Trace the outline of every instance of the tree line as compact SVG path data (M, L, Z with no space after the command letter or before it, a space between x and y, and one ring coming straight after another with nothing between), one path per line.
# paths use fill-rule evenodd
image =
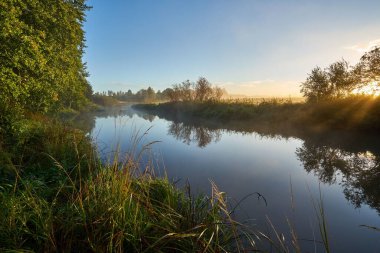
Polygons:
M212 85L206 78L201 77L195 82L191 82L187 80L179 84L174 84L170 90L169 97L170 101L193 101L202 102L211 100L216 101L220 100L223 96L227 94L226 90L221 88L217 86Z
M167 88L162 91L158 90L156 93L153 88L149 87L146 89L141 89L134 94L130 89L126 92L122 91L118 91L116 92L109 90L106 92L95 92L93 98L95 102L103 101L105 97L113 98L120 101L137 102L171 101L173 102L182 101L196 101L201 102L213 100L213 101L217 101L227 94L226 90L216 86L213 86L205 77L201 77L195 82L191 82L190 79L177 84L173 84L171 88Z
M332 64L326 68L315 67L308 75L306 81L301 84L301 92L305 98L306 96L308 102L317 102L323 100L327 100L343 98L352 95L353 92L360 93L377 93L380 89L380 47L376 47L370 51L365 53L357 64L353 66L343 59Z
M93 101L96 103L102 99L106 97L112 98L120 101L133 102L148 102L161 101L165 101L169 100L169 89L166 89L163 91L158 90L157 92L151 87L146 88L148 89L141 89L135 93L133 93L130 89L127 91L119 91L115 92L111 90L100 92L95 92L93 96Z

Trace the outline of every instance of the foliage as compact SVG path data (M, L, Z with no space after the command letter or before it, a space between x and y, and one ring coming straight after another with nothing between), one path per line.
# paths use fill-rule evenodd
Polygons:
M334 63L329 66L327 72L331 87L334 93L333 96L337 98L346 97L351 94L352 90L355 88L356 84L358 81L356 77L353 73L351 73L350 67L347 61L343 60Z
M162 92L159 89L156 94L153 88L149 87L146 89L141 89L134 94L130 89L126 92L120 91L114 92L110 90L106 92L96 92L93 96L93 102L105 106L118 104L119 101L128 102L147 102L164 101L169 99L168 91L166 90Z
M216 86L214 88L212 85L206 78L200 77L196 83L193 83L188 80L185 81L180 84L174 84L169 94L170 101L194 101L201 102L213 100L217 101L221 99L223 95L227 95L227 92L221 88Z
M352 70L347 61L343 60L334 63L324 70L318 67L314 68L309 75L306 80L301 86L301 91L308 100L312 102L317 102L323 100L327 100L335 98L341 98L350 95L353 89L358 86L358 80L357 76L353 74L354 70Z
M192 88L194 85L195 84L191 83L188 79L180 84L175 84L171 87L173 87L169 95L170 100L173 101L177 101L181 99L181 100L186 101L190 101L194 100L195 94L194 90L192 90Z
M259 102L249 102L237 100L208 101L204 102L171 102L159 104L141 105L134 105L135 108L145 110L157 115L171 120L186 119L190 121L200 119L218 123L222 122L235 124L240 121L243 124L273 124L278 126L283 125L291 126L299 129L299 127L312 129L319 131L329 129L341 129L361 131L365 130L376 131L380 129L380 97L376 97L361 95L351 95L351 96L333 100L322 100L317 103L295 103L287 99L270 99Z
M119 100L115 99L114 97L99 95L95 94L92 99L92 101L96 104L103 106L114 106L120 104Z
M0 179L0 184L3 182L13 182L17 176L29 175L35 178L39 178L37 174L49 175L56 172L54 162L48 157L52 156L56 159L71 172L77 164L78 156L79 151L84 156L92 157L92 145L88 138L81 131L74 129L67 125L40 115L34 114L28 116L27 120L20 121L16 127L17 131L12 134L5 135L3 139L1 152L4 158L0 162L0 173L2 176ZM80 165L84 166L85 162ZM90 160L82 160L84 162Z
M216 86L213 87L205 78L201 77L195 84L189 80L184 81L178 84L174 84L171 88L167 88L161 92L159 89L156 93L150 86L146 89L141 89L134 94L131 90L124 92L122 91L114 92L110 90L106 92L96 92L93 97L94 102L101 105L108 105L117 104L117 101L134 102L143 102L147 103L165 101L206 101L213 100L217 101L227 94L225 90Z
M375 47L374 49L368 52L367 52L362 56L359 64L358 67L360 71L362 82L366 83L373 82L377 82L379 87L380 85L380 47Z
M349 97L355 89L359 89L373 84L374 82L376 87L371 91L374 93L378 92L380 84L380 47L376 47L363 55L356 66L350 66L348 62L344 60L338 61L332 64L327 68L323 70L319 67L314 68L308 76L305 82L301 83L301 91L308 101L313 102L319 102L323 100L329 100L339 98Z
M302 85L301 91L304 95L310 101L318 101L324 98L329 98L332 96L333 92L332 87L329 82L329 78L327 73L321 69L321 68L317 67L312 70L307 79Z
M91 94L91 88L86 79L87 75L82 59L84 44L84 33L82 27L85 17L85 12L88 8L82 0L72 1L60 0L56 1L48 0L10 0L0 2L0 97L1 102L0 109L1 113L0 122L1 127L8 127L12 124L11 117L16 114L21 116L24 111L45 112L58 110L65 107L77 109L84 105Z
M194 91L195 89L195 99L198 101L205 101L210 99L212 95L212 90L211 85L208 81L208 80L202 77L196 82L195 86Z

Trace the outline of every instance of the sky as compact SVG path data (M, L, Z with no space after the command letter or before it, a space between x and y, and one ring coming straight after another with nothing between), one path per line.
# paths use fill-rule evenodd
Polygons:
M299 87L313 67L319 66L323 68L334 62L343 58L352 64L356 63L364 52L380 42L380 0L240 0L89 0L88 4L93 7L87 14L87 20L84 25L87 46L84 57L90 75L89 80L95 91L126 91L130 89L135 92L142 88L150 86L156 90L161 90L188 79L195 82L200 76L206 77L211 83L225 88L229 93L251 96L300 96Z

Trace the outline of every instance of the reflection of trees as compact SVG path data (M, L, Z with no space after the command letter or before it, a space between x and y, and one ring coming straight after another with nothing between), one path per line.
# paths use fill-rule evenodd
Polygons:
M109 108L105 108L101 111L94 113L94 117L95 116L99 118L107 118L111 117L114 118L123 116L127 116L130 118L132 118L134 113L136 113L129 107L107 107Z
M196 142L199 147L204 147L208 145L211 141L218 142L221 137L221 129L211 129L200 126L196 126L188 125L181 123L172 122L169 127L168 132L179 140L182 140L184 143L189 144L192 142Z
M363 204L367 204L374 208L380 213L380 158L370 152L363 152L353 153L341 150L341 149L315 145L305 142L302 147L297 149L296 153L299 159L303 164L306 171L311 172L318 176L319 180L325 183L335 183L337 180L337 176L341 177L344 194L349 201L357 207L359 207Z
M95 118L109 118L128 117L131 119L135 115L136 115L142 118L151 122L155 119L156 116L142 112L134 110L129 106L117 106L113 107L106 107L99 111L80 114L74 118L70 119L63 119L75 127L89 134L95 126Z
M153 122L153 121L155 118L155 116L151 114L144 114L146 115L141 115L141 116L142 117L146 120L150 121L148 122ZM140 116L139 114L136 115L139 115Z
M67 121L74 126L74 127L79 129L86 133L90 133L95 126L95 118L93 115L89 114L82 114L77 117L71 120Z

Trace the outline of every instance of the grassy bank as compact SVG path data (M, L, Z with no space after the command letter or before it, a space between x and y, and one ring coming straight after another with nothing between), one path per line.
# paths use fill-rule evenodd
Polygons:
M106 96L93 96L93 98L92 99L95 104L105 107L112 106L117 106L122 104L126 102L124 102L120 101L112 97Z
M28 119L20 123L14 133L1 136L0 155L0 206L0 251L70 252L227 252L242 250L243 246L247 246L249 236L243 238L244 229L230 217L225 194L220 192L214 184L212 196L192 196L189 189L178 189L166 178L159 178L152 176L152 168L144 168L144 173L139 169L137 161L129 160L120 163L118 157L114 157L113 162L105 164L100 161L91 140L82 132L65 125L60 122L39 115L31 115Z
M85 133L61 122L41 115L33 114L14 125L13 131L0 135L0 224L0 251L5 252L252 252L259 251L286 252L301 251L296 233L290 225L291 237L279 237L274 225L269 221L269 225L274 230L264 234L252 225L244 225L234 220L233 215L240 202L229 202L226 193L220 191L215 184L211 181L212 195L193 195L188 185L180 189L166 177L156 177L152 167L139 168L139 161L128 159L121 160L118 153L107 163L100 160L94 144Z
M353 96L346 98L327 101L321 101L317 103L296 103L286 100L281 100L275 99L264 101L260 103L249 103L237 101L220 101L216 102L212 101L202 102L175 102L159 104L155 104L135 105L134 108L148 111L159 116L177 120L192 119L200 119L225 123L235 122L277 124L288 125L298 127L307 127L314 130L343 129L348 130L370 130L375 131L380 129L380 98L369 96Z

